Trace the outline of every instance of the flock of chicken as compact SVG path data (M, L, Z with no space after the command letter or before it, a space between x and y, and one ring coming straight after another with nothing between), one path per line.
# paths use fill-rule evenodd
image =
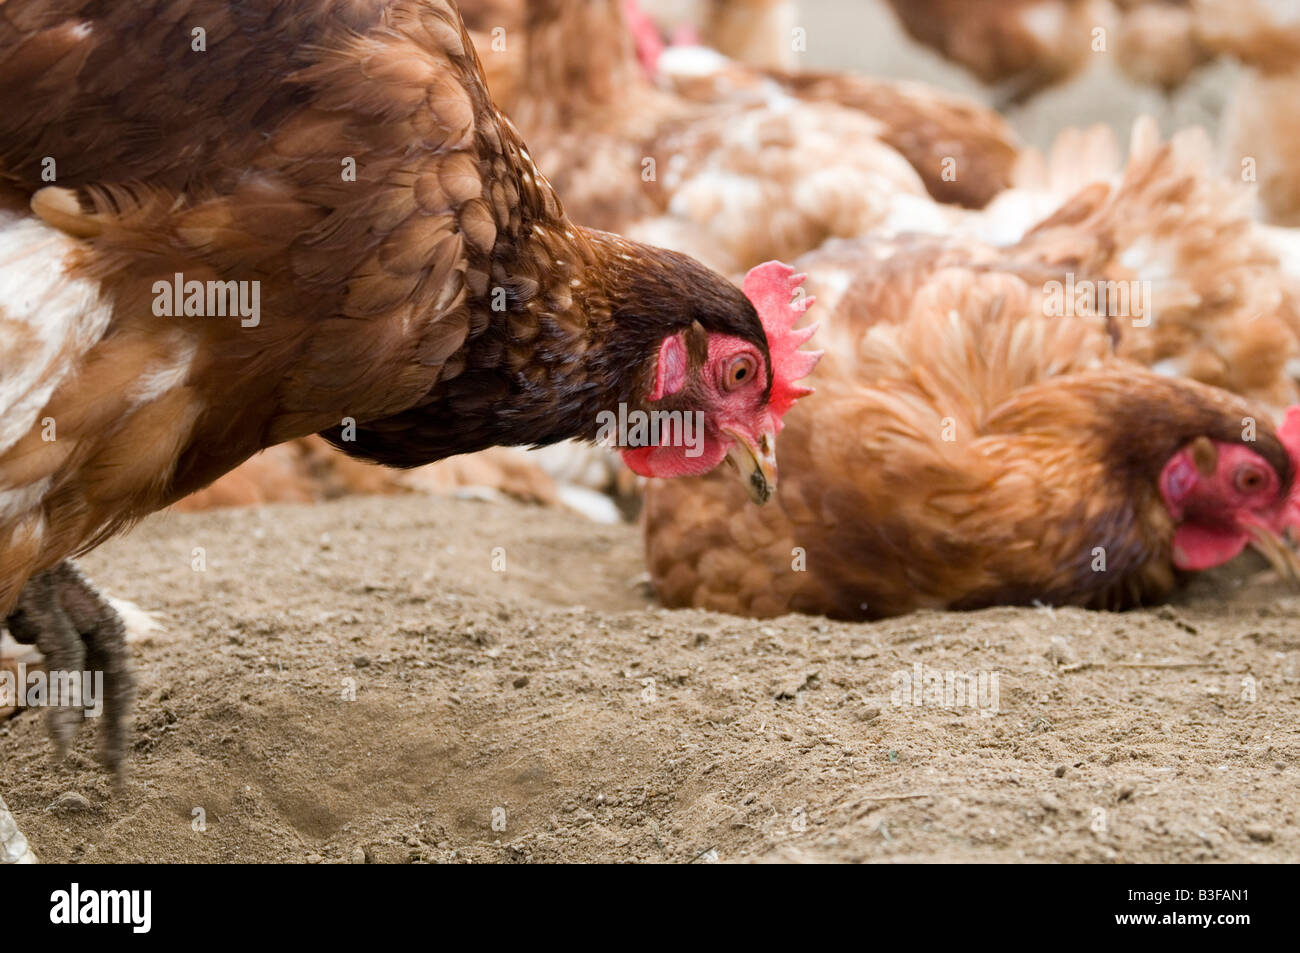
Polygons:
M166 1L113 7L86 0L17 0L0 7L0 612L57 667L120 657L120 623L67 561L153 510L483 483L541 502L637 495L632 478L611 453L557 448L545 469L504 448L593 438L599 413L617 405L705 414L700 458L667 445L620 450L644 485L647 562L663 602L759 616L799 611L851 618L1030 601L1119 608L1162 598L1185 572L1218 566L1253 546L1282 574L1300 579L1288 534L1300 525L1300 395L1300 236L1300 177L1292 90L1300 80L1300 16L1260 0L990 0L889 0L907 31L1018 101L1074 73L1095 50L1098 23L1113 24L1118 64L1168 89L1213 57L1234 56L1251 69L1228 130L1259 191L1216 169L1214 144L1194 130L1163 142L1152 123L1138 123L1125 156L1107 130L1068 132L1046 156L1023 147L996 111L925 86L792 67L792 5L781 0L461 0L313 0L238 4ZM181 280L258 284L261 310L250 321L180 316ZM118 766L130 677L117 665L104 757ZM820 366L797 326L813 297ZM72 728L54 718L56 742L67 743Z
M819 346L830 352L813 377L820 396L791 412L779 459L784 482L771 507L750 507L725 475L648 484L644 491L647 556L657 593L667 603L762 616L801 611L865 619L925 608L1037 602L1119 608L1163 597L1183 571L1219 565L1253 545L1288 577L1298 573L1285 537L1297 515L1288 497L1300 436L1271 426L1295 400L1300 350L1300 237L1291 235L1286 180L1300 165L1280 152L1276 122L1252 121L1250 106L1268 105L1258 87L1288 78L1300 27L1258 5L1128 0L1116 8L1072 0L893 2L904 28L1018 100L1083 69L1099 22L1114 29L1117 63L1135 78L1171 89L1213 56L1235 56L1253 69L1232 109L1230 155L1252 156L1262 186L1256 191L1217 170L1215 145L1192 129L1162 143L1151 121L1137 126L1126 158L1107 129L1066 132L1047 156L1022 148L1000 115L969 100L916 84L792 68L792 4L770 0L657 3L472 0L460 3L498 104L513 119L576 221L688 253L734 279L767 258L793 259L818 300ZM614 457L570 444L539 465L506 448L405 473L374 470L305 440L265 454L180 506L485 484L538 503L566 500L605 519L618 514L589 491L636 495ZM1187 447L1195 448L1196 489L1169 484ZM555 478L556 467L582 471L581 488Z

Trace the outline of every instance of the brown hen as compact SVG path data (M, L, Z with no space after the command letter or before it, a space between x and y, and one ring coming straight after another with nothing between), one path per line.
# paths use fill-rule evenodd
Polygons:
M776 413L769 401L793 387L770 357L785 330L759 314L741 290L687 257L575 226L486 91L477 56L454 5L446 0L196 0L123 4L98 0L18 0L0 5L0 610L15 637L37 641L52 670L107 669L106 760L121 762L123 716L130 691L119 619L67 561L143 516L202 487L263 448L320 431L350 455L403 468L494 445L539 445L600 435L604 413L664 410L701 416L697 453L663 432L622 450L646 476L705 472L730 454L757 498L771 494ZM52 709L55 742L66 744L80 719L71 708ZM769 268L761 288L784 280Z

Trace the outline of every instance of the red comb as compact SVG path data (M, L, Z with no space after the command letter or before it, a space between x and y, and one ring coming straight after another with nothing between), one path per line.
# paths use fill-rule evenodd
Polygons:
M657 69L657 62L664 49L664 44L652 19L641 9L637 0L623 0L624 15L629 30L633 37L637 55L644 71L650 79L654 79Z
M751 269L744 280L743 291L757 311L767 337L773 377L769 405L769 411L775 431L780 431L782 424L781 419L798 398L814 393L812 388L795 383L813 370L823 352L799 350L800 346L812 336L816 329L816 323L797 330L793 326L815 299L807 296L791 300L806 277L780 261L771 261ZM1296 426L1300 429L1300 416Z

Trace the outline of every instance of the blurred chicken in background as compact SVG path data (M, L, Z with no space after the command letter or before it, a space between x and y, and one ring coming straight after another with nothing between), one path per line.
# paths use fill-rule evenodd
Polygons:
M1231 60L1245 67L1222 114L1221 151L1225 172L1259 184L1259 195L1265 219L1279 225L1300 225L1300 112L1294 106L1300 96L1300 3L1295 0L886 0L910 36L968 70L993 89L1001 104L1020 103L1048 88L1074 78L1089 65L1089 57L1111 64L1132 81L1171 93L1188 83L1200 68L1220 60Z
M1224 121L1224 164L1228 172L1259 183L1260 200L1267 219L1278 225L1300 226L1300 101L1300 1L1282 0L1195 0L1201 30L1208 44L1243 63L1247 67L1226 110Z
M1086 69L1096 54L1113 53L1117 68L1136 82L1171 90L1184 83L1195 69L1214 58L1214 49L1202 41L1193 0L886 0L911 38L963 67L992 89L1001 106L1023 103L1047 89L1070 80Z
M797 65L792 35L797 25L798 4L792 0L639 0L628 4L628 15L634 30L645 28L636 15L641 11L662 37L675 44L697 44L713 49L725 57L756 67L790 71Z
M1135 123L1126 160L1113 132L1104 126L1064 131L1046 153L1026 148L1019 158L1011 185L980 211L933 205L926 214L895 215L895 230L875 232L880 239L913 232L938 236L956 245L1000 247L1043 268L1042 281L1064 279L1068 273L1101 281L1100 290L1132 289L1133 296L1121 305L1138 320L1119 322L1114 330L1120 354L1169 375L1184 376L1223 388L1280 410L1300 399L1300 232L1261 224L1253 216L1253 189L1214 170L1214 148L1205 132L1191 127L1164 143L1150 118ZM826 303L850 286L847 273L818 293Z
M635 5L618 0L536 0L524 7L524 69L528 78L505 108L528 136L538 164L566 194L566 208L578 221L654 239L692 254L733 275L765 259L802 253L830 237L847 237L888 225L898 209L929 195L979 207L1006 185L1019 147L1008 126L995 113L972 102L916 84L896 84L844 74L757 70L699 46L663 48L655 28ZM477 20L473 0L465 8Z
M1223 114L1222 146L1225 171L1258 184L1264 216L1279 225L1300 225L1300 113L1295 106L1300 93L1300 3L1295 0L1115 0L1122 12L1116 62L1133 78L1171 91L1186 82L1197 67L1220 58L1232 59L1244 68Z
M1015 250L1045 263L1132 289L1143 300L1143 314L1117 323L1120 353L1169 375L1182 376L1227 389L1279 411L1300 399L1296 382L1300 375L1300 279L1286 246L1296 238L1256 222L1252 215L1252 190L1214 171L1212 142L1201 130L1187 128L1162 144L1153 122L1141 121L1134 129L1128 161L1109 172L1096 156L1115 152L1109 130L1093 130L1091 146L1083 147L1074 139L1054 153L1056 176L1076 184L1087 175L1078 157L1088 155L1095 179L1024 235Z
M1048 87L1075 75L1085 66L1091 53L1092 32L1101 22L1105 8L1096 0L887 0L910 37L966 68L984 83L996 88L998 101L1003 104L1020 103Z
M886 222L900 196L925 199L924 185L908 163L880 139L881 124L860 113L824 103L806 103L780 96L779 101L700 103L655 86L639 59L621 0L537 0L526 7L524 60L528 82L505 108L528 137L537 164L566 195L566 209L578 222L643 238L652 235L670 247L700 255L716 269L735 276L761 261L800 254L830 237L860 234Z
M879 138L903 156L921 178L930 196L940 202L980 209L1007 186L1021 145L1007 122L995 112L967 98L921 83L878 79L854 73L810 70L796 71L754 68L704 47L677 44L652 57L642 56L656 81L686 99L704 103L823 102L855 110L880 123Z
M1124 73L1136 82L1157 87L1168 93L1185 83L1196 69L1214 59L1214 52L1202 39L1191 0L1114 0L1119 13L1116 21L1115 62Z
M418 493L488 500L506 497L535 505L564 506L596 522L613 523L634 517L639 508L639 479L622 465L614 452L604 447L568 442L530 451L517 448L497 448L459 456L411 470L397 471L358 461L336 450L320 437L314 436L271 447L170 509L181 512L270 503L314 503L350 495L392 495Z

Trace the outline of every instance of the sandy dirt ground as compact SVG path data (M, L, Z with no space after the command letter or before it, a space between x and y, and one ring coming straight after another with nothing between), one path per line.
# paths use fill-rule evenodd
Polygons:
M759 621L656 607L646 593L636 527L600 527L563 511L505 503L401 497L158 516L85 558L82 566L109 591L159 614L166 630L133 645L139 688L129 782L119 796L93 760L93 722L65 764L53 765L40 718L28 711L0 726L0 789L45 861L537 862L890 861L1293 861L1300 857L1295 790L1300 774L1300 596L1245 573L1204 583L1172 606L1124 614L1030 608L916 615L868 625L799 617ZM971 697L944 697L927 676L975 675ZM201 547L207 571L191 568Z

